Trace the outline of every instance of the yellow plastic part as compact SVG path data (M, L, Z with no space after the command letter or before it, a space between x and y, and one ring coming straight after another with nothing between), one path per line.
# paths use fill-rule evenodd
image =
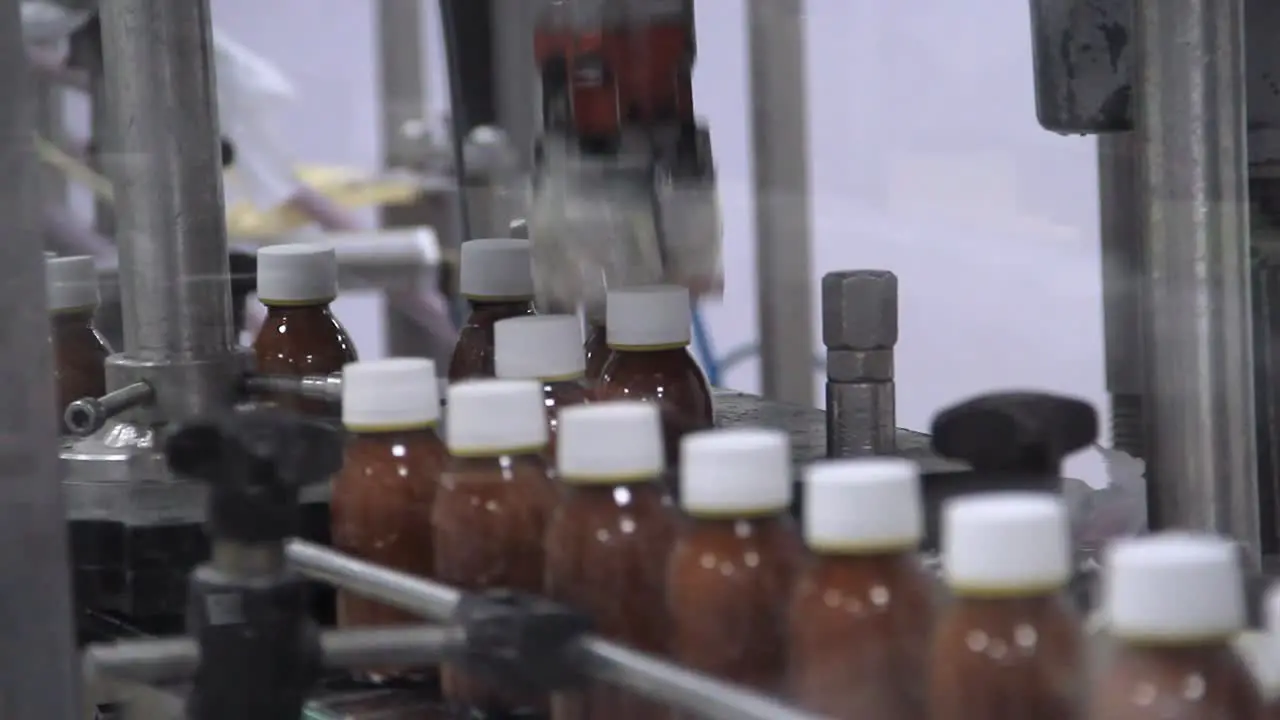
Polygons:
M352 209L405 205L413 203L421 192L421 186L410 177L367 177L357 170L331 166L304 165L296 169L300 182L323 195L341 207ZM303 213L288 205L265 209L240 200L227 206L228 234L236 239L265 240L291 232L308 225L310 221ZM73 181L85 186L103 200L114 201L114 194L110 181L85 163L42 137L36 136L35 141L38 155L44 163L57 170ZM227 173L226 182L234 183L233 173Z

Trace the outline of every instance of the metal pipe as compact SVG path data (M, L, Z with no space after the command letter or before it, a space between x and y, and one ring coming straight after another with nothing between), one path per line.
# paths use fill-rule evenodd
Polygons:
M1147 431L1149 510L1153 530L1174 527L1221 533L1238 541L1255 566L1259 555L1258 489L1250 291L1243 40L1243 0L1149 0L1138 2L1135 20L1139 62L1137 125L1143 199L1142 233L1146 255L1145 306L1149 322L1144 355L1146 396L1151 404Z
M18 2L0 3L0 97L0 175L5 181L0 197L0 301L6 316L0 324L0 376L4 377L5 401L0 404L0 594L5 622L5 641L0 644L0 713L6 717L69 720L81 716L80 685L74 642L73 604L68 565L69 553L65 507L59 473L49 322L45 306L44 260L40 232L40 173L34 145L29 82Z
M212 34L209 1L157 2L150 0L113 0L100 7L108 121L116 141L104 161L115 186L117 233L119 243L125 355L152 361L191 360L229 355L233 339L226 232L221 177L221 156L213 72Z
M597 637L583 638L575 650L582 663L582 671L594 678L610 682L654 700L671 704L679 709L715 720L817 720L816 716L805 714L764 696L670 664L638 652L624 649ZM450 620L462 594L446 586L359 560L306 541L294 540L286 546L286 556L296 570L309 577L434 620Z
M810 240L810 219L804 18L804 0L748 0L748 43L756 232L756 251L762 395L769 400L813 407L813 345Z
M408 665L418 666L438 664L465 645L465 636L458 628L423 626L418 627L330 630L321 633L321 644L324 666L335 669L356 669ZM190 679L197 669L200 658L199 646L193 638L131 640L107 645L91 645L84 650L84 669L87 681L98 675L150 684L178 682Z
M341 401L342 376L338 373L327 375L305 376L276 376L254 375L245 378L245 390L257 393L282 393L328 401Z
M72 402L66 408L63 417L63 421L66 427L73 435L84 437L94 434L104 426L108 420L129 409L143 405L151 400L154 395L151 386L144 382L136 382L108 393L98 398L87 397Z
M1104 322L1106 385L1111 398L1111 430L1113 447L1137 457L1144 457L1145 412L1142 357L1143 327L1142 285L1144 268L1138 184L1137 148L1134 133L1098 135L1099 227L1100 231Z

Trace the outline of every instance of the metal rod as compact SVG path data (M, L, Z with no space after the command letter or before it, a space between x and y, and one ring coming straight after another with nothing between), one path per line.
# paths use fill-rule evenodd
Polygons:
M1149 327L1143 362L1150 413L1148 417L1149 509L1153 530L1173 527L1220 533L1238 541L1256 566L1259 552L1258 492L1250 291L1243 41L1243 0L1150 0L1137 3L1136 36L1140 66L1137 119L1143 200L1142 230L1147 263L1144 292Z
M817 720L818 716L805 713L765 696L733 687L709 677L683 669L639 652L596 638L583 640L579 651L583 654L587 672L594 678L615 684L651 699L694 712L701 717L712 720Z
M1145 440L1142 350L1144 323L1142 286L1144 268L1139 196L1137 148L1134 133L1098 135L1099 221L1101 248L1106 385L1111 398L1111 424L1112 446L1136 457L1143 457Z
M0 644L0 714L7 718L70 720L81 716L79 675L74 645L73 612L65 504L58 472L57 439L49 319L42 299L45 295L40 219L40 166L31 137L34 131L28 70L18 2L0 3L0 143L0 177L5 178L0 198L0 301L6 316L0 324L0 377L4 377L5 399L0 405L0 606L6 640Z
M213 72L212 34L209 1L157 2L153 0L113 0L100 7L109 129L116 140L104 162L115 185L125 354L155 361L225 357L231 350L233 332L226 233L221 176L221 156Z
M336 669L354 669L406 665L420 666L438 664L465 646L466 637L459 629L450 627L421 626L360 629L327 630L320 635L324 666ZM91 645L83 651L86 680L98 674L150 684L156 684L188 680L195 674L200 658L199 644L191 637L133 640L106 645Z
M341 374L335 373L330 375L304 376L266 376L258 375L250 376L245 379L245 386L248 391L260 393L282 393L329 401L341 401L342 379Z
M144 382L137 382L108 393L98 398L84 398L71 402L65 410L63 420L66 427L74 435L85 437L97 432L113 417L127 410L144 404L154 398L151 386Z
M802 713L761 695L670 664L638 652L619 647L600 638L587 637L576 650L584 663L582 671L593 677L610 682L657 701L670 704L682 710L715 720L816 720L817 716ZM293 566L304 575L435 620L446 621L451 617L461 597L459 592L449 587L362 561L305 541L295 540L287 544L286 555Z
M812 361L814 350L810 245L810 216L804 18L804 0L748 0L748 43L756 230L756 251L762 395L770 400L812 407L814 383Z
M292 540L286 547L286 557L295 569L309 577L421 615L430 620L445 622L450 620L461 598L461 593L452 588L356 559L316 544L300 540Z

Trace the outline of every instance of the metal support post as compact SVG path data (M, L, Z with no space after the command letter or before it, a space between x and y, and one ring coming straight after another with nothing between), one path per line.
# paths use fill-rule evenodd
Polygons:
M232 403L243 362L233 349L231 301L209 0L188 0L178 3L143 0L114 0L100 8L108 127L115 141L105 163L115 187L124 335L123 352L109 359L107 373L110 390L141 381L153 386L155 401L142 421L159 424L222 409Z
M748 0L748 42L756 230L757 283L762 394L766 399L809 407L813 405L813 342L807 113L805 59L804 0Z
M0 91L5 99L0 105L0 177L6 178L0 197L0 299L6 317L0 324L0 375L6 398L0 405L0 604L0 623L5 629L5 642L0 644L0 717L72 720L81 715L79 669L74 647L72 598L68 568L68 538L62 489L58 476L57 442L49 326L45 305L44 261L39 230L40 171L33 143L29 76L18 2L0 3Z
M898 284L896 274L883 270L855 270L829 273L822 280L822 317L823 341L827 348L826 416L827 420L827 454L832 458L892 454L896 449L896 390L894 380L894 347L898 339Z
M1138 180L1138 164L1136 139L1133 133L1098 135L1098 176L1100 203L1100 221L1106 381L1111 401L1111 430L1113 447L1136 457L1144 457L1145 409L1143 380L1142 349L1144 320L1142 287L1144 270Z
M1139 66L1137 126L1143 198L1142 233L1147 264L1144 292L1149 325L1143 363L1150 413L1147 425L1149 508L1152 529L1176 527L1220 533L1236 540L1255 565L1259 555L1258 489L1250 291L1243 27L1243 0L1144 0L1137 3L1136 26Z

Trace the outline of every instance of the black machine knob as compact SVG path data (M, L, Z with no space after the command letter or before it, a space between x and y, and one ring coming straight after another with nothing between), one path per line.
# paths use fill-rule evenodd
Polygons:
M1088 403L1079 399L1043 393L1012 392L983 395L946 409L935 416L932 426L932 447L938 455L968 463L976 473L986 474L1032 476L1059 476L1063 459L1097 441L1099 427L1097 411Z
M177 474L206 482L211 486L207 530L213 538L252 543L269 542L297 535L299 522L298 495L304 486L325 481L342 466L341 433L330 424L275 409L256 409L180 424L165 438L164 451L169 468Z

